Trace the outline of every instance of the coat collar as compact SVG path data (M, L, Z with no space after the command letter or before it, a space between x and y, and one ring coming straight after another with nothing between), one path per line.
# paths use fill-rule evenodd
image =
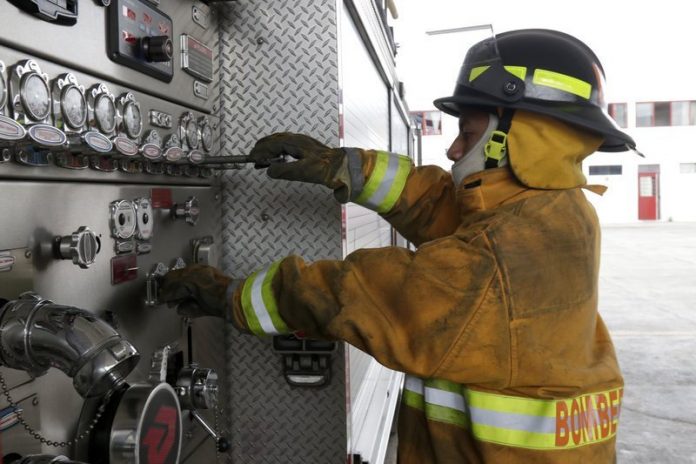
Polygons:
M508 203L539 194L542 190L531 189L522 184L517 180L508 166L485 170L467 177L461 183L457 190L457 198L462 214L492 209Z

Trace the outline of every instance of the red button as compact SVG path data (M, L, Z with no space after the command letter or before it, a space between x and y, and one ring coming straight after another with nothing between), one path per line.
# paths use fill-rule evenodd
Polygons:
M137 37L127 31L122 31L122 33L124 41L130 44L135 44L137 41Z

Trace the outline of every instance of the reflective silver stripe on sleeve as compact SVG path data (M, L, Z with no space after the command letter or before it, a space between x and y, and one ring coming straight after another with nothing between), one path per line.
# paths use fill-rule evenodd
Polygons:
M262 289L264 281L268 273L269 269L266 269L258 273L252 285L251 292L251 300L254 311L262 328L266 334L277 334L278 332L272 321L269 310L264 302Z
M372 209L377 209L381 207L385 199L389 193L399 168L399 157L396 155L389 155L387 169L377 189L362 205Z

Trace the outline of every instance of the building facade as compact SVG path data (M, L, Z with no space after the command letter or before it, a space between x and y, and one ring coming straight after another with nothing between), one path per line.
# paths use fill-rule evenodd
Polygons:
M609 105L609 110L619 126L633 137L644 158L633 152L615 153L595 153L584 162L584 170L590 184L603 184L609 188L602 197L588 193L588 197L594 205L602 223L629 223L641 221L696 221L696 206L692 200L696 194L696 154L690 148L690 141L696 138L696 102L688 100L674 101L647 101L614 103Z

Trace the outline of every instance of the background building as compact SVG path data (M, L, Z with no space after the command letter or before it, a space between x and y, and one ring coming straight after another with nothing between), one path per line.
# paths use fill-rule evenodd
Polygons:
M619 125L634 137L644 158L631 152L621 153L597 153L586 160L583 167L590 183L598 183L610 187L603 197L588 195L595 207L602 223L623 223L648 220L673 221L696 221L696 206L692 200L696 195L696 156L689 147L696 134L696 102L687 100L669 101L644 101L610 104L610 112Z

